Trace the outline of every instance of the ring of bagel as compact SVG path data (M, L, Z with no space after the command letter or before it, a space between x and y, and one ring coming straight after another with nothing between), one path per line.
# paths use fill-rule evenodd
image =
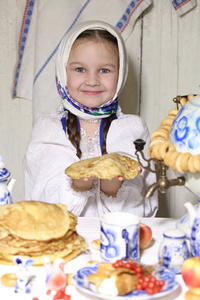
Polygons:
M199 300L200 298L200 287L195 287L197 288L192 288L188 290L185 294L185 299L188 300Z
M7 287L14 287L16 283L17 279L17 277L15 273L6 273L8 274L4 274L1 278L1 284Z
M181 153L176 151L175 147L169 140L169 136L173 122L179 110L175 109L169 110L169 112L167 117L161 123L160 127L151 134L151 143L148 152L150 158L155 158L159 160L164 160L165 165L178 172L183 174L187 172L195 173L200 172L200 155L193 155L189 153ZM195 96L191 94L187 96L187 99L184 97L180 99L183 99L181 105L185 103Z

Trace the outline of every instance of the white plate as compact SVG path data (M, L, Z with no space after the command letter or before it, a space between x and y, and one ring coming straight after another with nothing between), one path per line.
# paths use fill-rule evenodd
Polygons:
M118 300L134 299L138 300L153 299L161 297L167 295L171 293L178 288L179 284L177 283L175 279L176 275L172 272L168 270L166 270L160 269L160 279L162 279L165 281L165 285L162 290L162 291L153 295L149 295L144 291L135 290L127 295L123 296L116 296L118 297L103 295L98 293L96 290L95 286L88 281L88 275L92 273L96 273L98 264L93 265L87 266L79 270L74 277L73 277L76 288L80 291L84 293L93 297L101 299Z

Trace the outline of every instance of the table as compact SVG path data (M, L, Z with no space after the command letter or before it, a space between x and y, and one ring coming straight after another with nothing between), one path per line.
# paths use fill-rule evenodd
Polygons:
M100 234L100 228L99 219L95 217L96 218L78 217L78 223L76 229L79 234L84 237L89 246L88 250L83 253L65 265L65 273L74 273L81 268L86 266L88 261L100 261L99 251L95 250L91 247L91 242L95 239L99 238ZM141 251L141 256L140 260L142 263L151 264L157 263L158 259L157 257L159 248L162 238L162 234L166 229L175 228L177 219L167 218L141 218L141 222L145 223L151 227L153 232L151 244L145 250ZM31 267L31 274L36 277L33 282L33 285L31 294L15 294L13 288L8 288L0 285L0 294L5 295L4 299L14 300L18 299L23 300L31 300L35 297L38 297L39 300L53 300L53 294L46 296L45 279L45 272L44 268L40 267ZM170 294L159 299L166 300L184 300L184 295L187 290L187 288L184 283L181 275L177 275L177 280L180 284L180 287ZM72 296L72 300L80 300L95 299L88 296L86 296L79 292L77 290L74 286L68 286L65 291ZM16 270L14 266L8 266L0 265L0 276L6 273L10 273Z

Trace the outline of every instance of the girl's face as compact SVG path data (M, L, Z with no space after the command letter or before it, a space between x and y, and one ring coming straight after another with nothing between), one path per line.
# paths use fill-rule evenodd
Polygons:
M66 68L67 74L67 85L70 95L77 101L86 107L93 108L100 106L113 98L116 92L117 85L119 64L118 61L118 52L116 46L107 41L97 42L85 39L75 41L70 53Z

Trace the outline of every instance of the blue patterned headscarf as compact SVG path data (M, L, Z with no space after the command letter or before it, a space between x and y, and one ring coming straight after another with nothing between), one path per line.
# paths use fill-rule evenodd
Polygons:
M69 111L78 117L85 119L91 119L104 118L116 112L118 105L118 95L125 83L127 75L128 69L127 56L124 42L119 32L112 26L107 23L99 21L90 21L82 23L75 26L64 36L62 41L59 47L56 62L56 83L59 94L61 96L64 107ZM119 74L118 78L117 89L114 97L104 104L97 108L89 108L79 103L79 102L72 98L68 91L67 84L66 86L67 80L66 67L69 56L70 51L73 44L77 37L84 31L89 29L93 29L106 30L112 34L116 38L118 43L119 57Z

